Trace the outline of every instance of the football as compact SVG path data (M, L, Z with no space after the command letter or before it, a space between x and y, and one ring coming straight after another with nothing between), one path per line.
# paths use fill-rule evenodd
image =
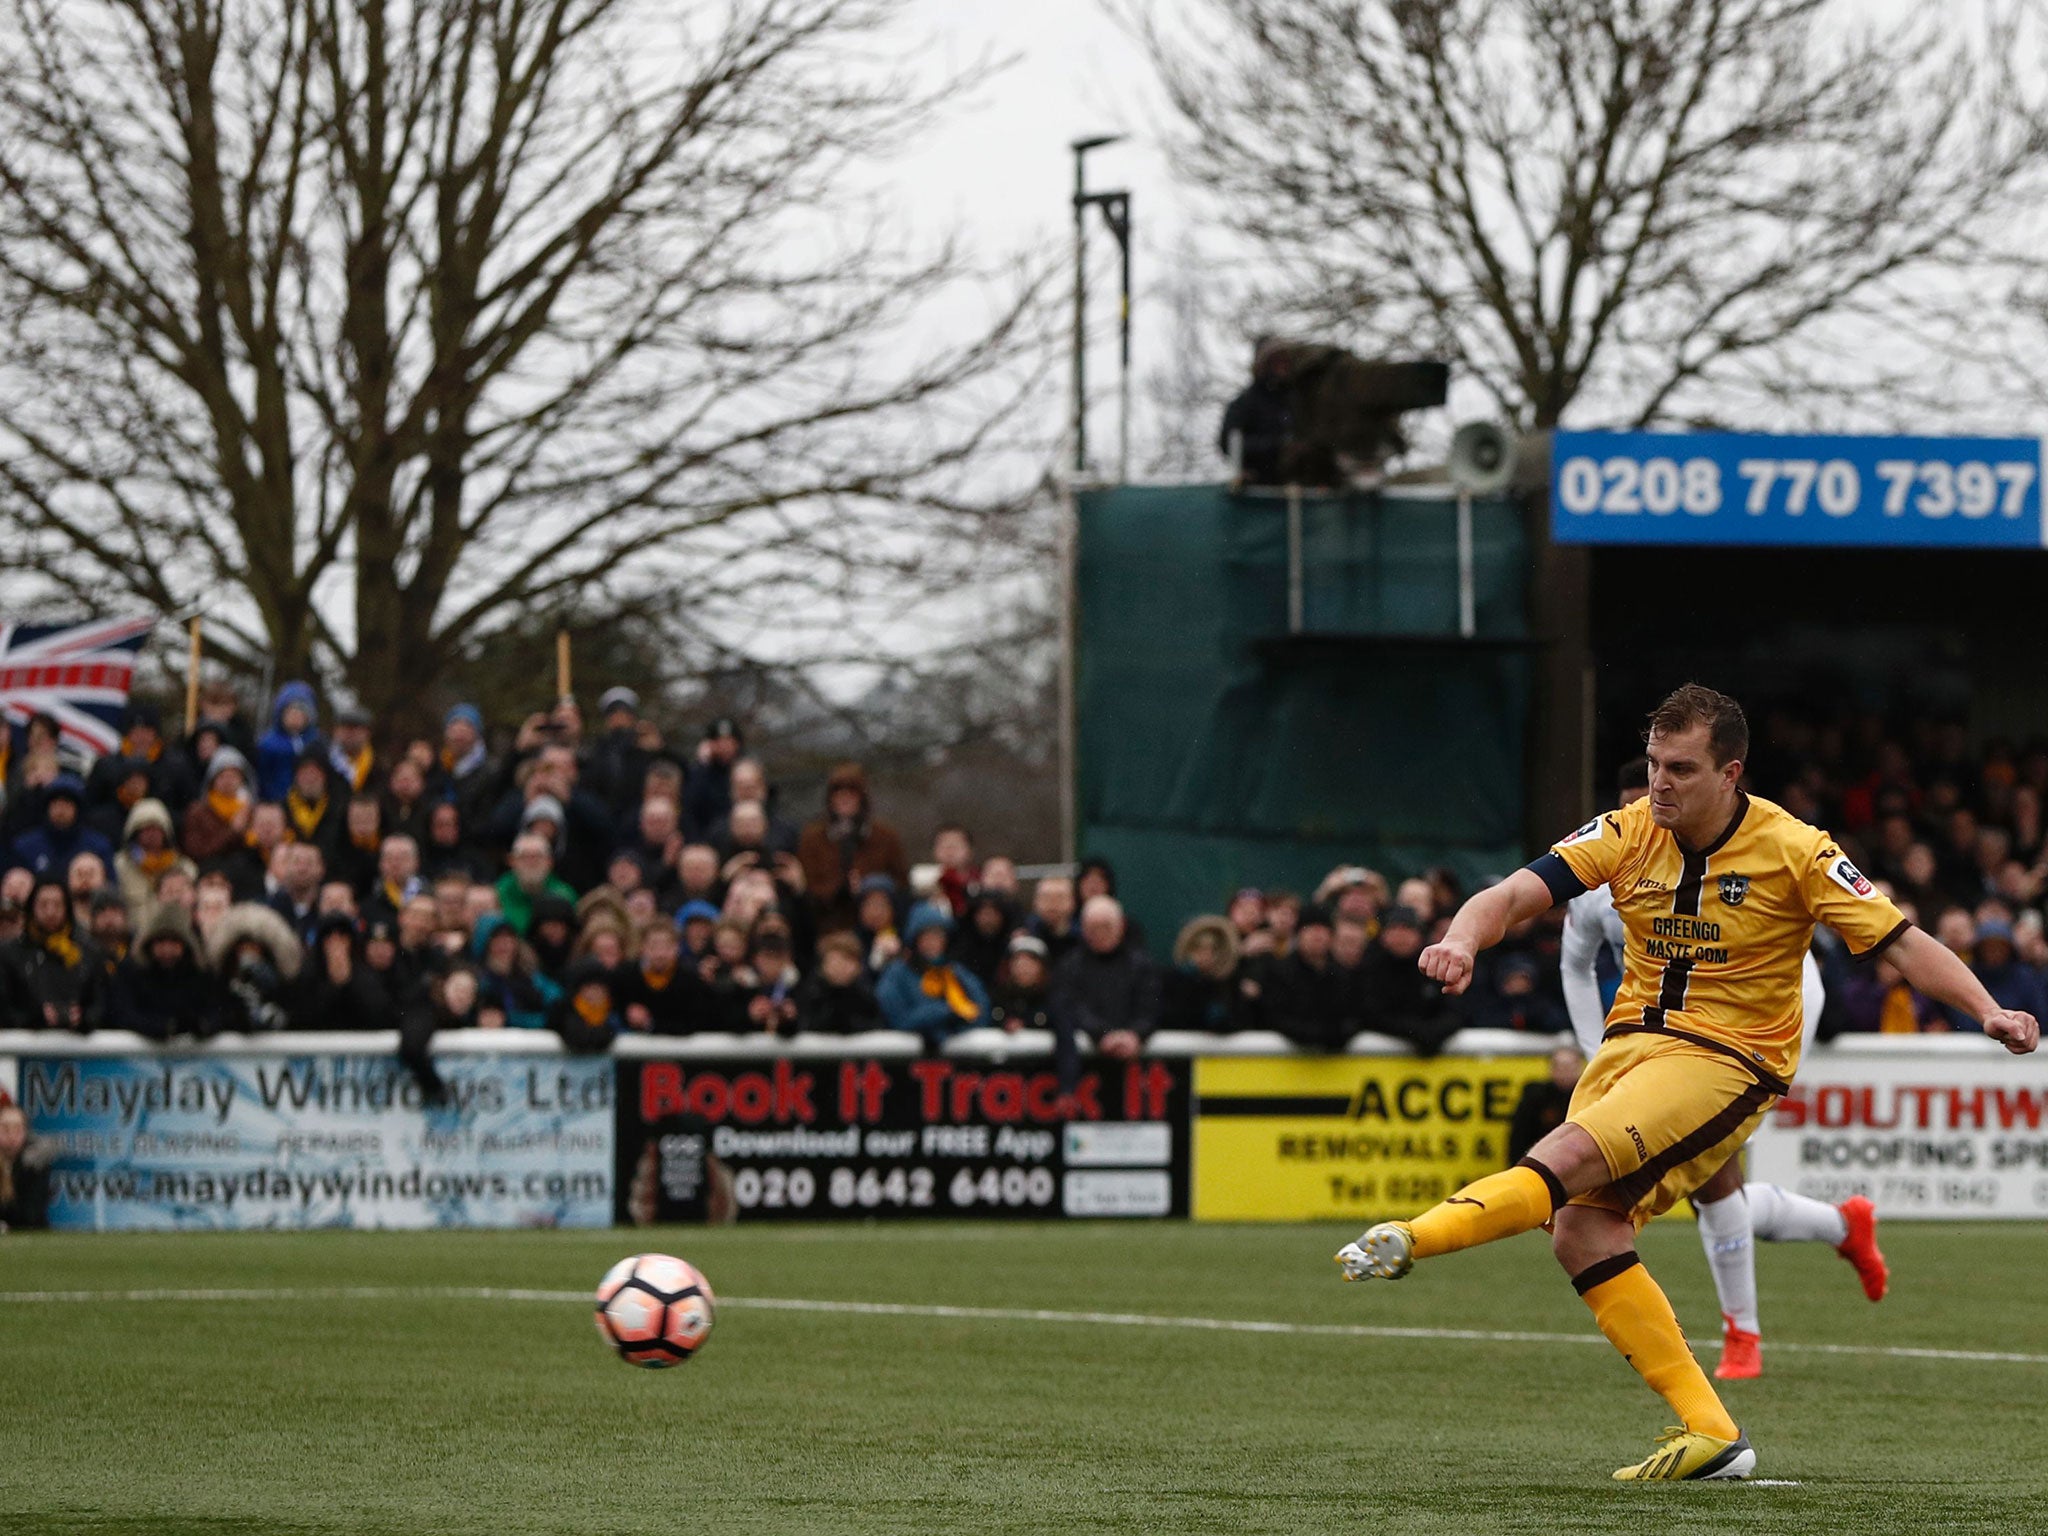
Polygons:
M713 1324L715 1300L709 1283L695 1267L678 1257L643 1253L620 1261L605 1274L596 1291L595 1321L600 1334L627 1362L652 1369L673 1366L689 1360L707 1341Z

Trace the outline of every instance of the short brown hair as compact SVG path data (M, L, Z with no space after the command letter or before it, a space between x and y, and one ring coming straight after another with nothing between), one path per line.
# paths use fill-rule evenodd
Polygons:
M1650 714L1645 732L1646 743L1652 735L1673 735L1703 724L1708 728L1710 745L1717 767L1738 760L1746 761L1749 748L1749 734L1745 714L1733 698L1701 685L1689 683L1675 690Z
M821 959L827 954L839 954L858 963L864 959L861 943L851 934L843 931L826 935L818 941L818 952Z

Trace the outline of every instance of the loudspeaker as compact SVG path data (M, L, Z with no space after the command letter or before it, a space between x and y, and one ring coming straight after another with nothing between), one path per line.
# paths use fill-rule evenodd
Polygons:
M1448 477L1459 489L1475 495L1492 495L1507 489L1515 476L1516 444L1512 435L1491 422L1473 422L1460 427L1453 439L1447 462Z

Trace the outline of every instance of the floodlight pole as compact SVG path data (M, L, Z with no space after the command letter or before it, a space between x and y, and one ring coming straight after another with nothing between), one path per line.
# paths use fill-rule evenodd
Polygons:
M1090 200L1100 205L1106 222L1120 249L1120 347L1118 484L1128 483L1131 397L1132 269L1131 196L1127 190L1094 195Z
M1074 274L1072 358L1072 428L1074 443L1073 472L1077 478L1085 477L1088 470L1086 435L1086 220L1089 203L1101 200L1090 196L1086 189L1085 157L1089 151L1121 141L1122 135L1101 135L1072 141L1071 147L1074 157L1074 187L1072 196L1075 259ZM1128 313L1128 251L1125 258L1126 317ZM1126 319L1126 370L1128 366L1128 323Z
M1084 218L1087 205L1100 207L1106 225L1120 248L1120 303L1119 326L1120 340L1118 484L1128 483L1130 434L1132 297L1131 290L1131 194L1125 190L1077 194L1077 209ZM1079 329L1080 314L1077 310L1077 364L1086 351ZM1077 417L1077 434L1085 429L1085 409ZM1083 462L1076 469L1086 469Z

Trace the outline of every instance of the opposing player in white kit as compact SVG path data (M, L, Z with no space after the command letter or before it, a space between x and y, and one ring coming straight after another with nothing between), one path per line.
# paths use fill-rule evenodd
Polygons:
M1718 1379L1748 1379L1761 1375L1760 1337L1753 1240L1827 1242L1854 1266L1869 1300L1882 1300L1888 1285L1888 1269L1875 1237L1876 1216L1871 1202L1859 1195L1836 1206L1765 1183L1744 1183L1738 1162L1731 1162L1693 1195L1701 1239L1712 1272L1724 1321L1723 1353L1714 1375ZM1606 1022L1596 973L1597 957L1605 947L1619 963L1625 936L1608 887L1602 884L1567 904L1561 956L1562 983L1574 1033L1589 1062L1601 1044ZM1804 1044L1811 1045L1826 995L1818 966L1809 952L1803 966ZM1621 769L1618 804L1624 806L1648 793L1648 760L1637 757Z

